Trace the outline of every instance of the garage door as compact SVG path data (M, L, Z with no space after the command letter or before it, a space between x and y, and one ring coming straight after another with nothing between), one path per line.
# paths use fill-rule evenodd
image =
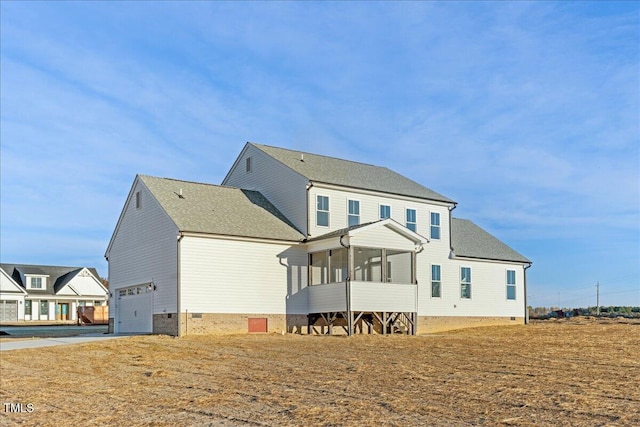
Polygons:
M117 333L152 333L152 292L147 290L146 286L137 287L124 289L119 290L117 314L116 320L118 324Z
M5 321L12 322L18 320L18 305L16 300L0 300L0 321Z

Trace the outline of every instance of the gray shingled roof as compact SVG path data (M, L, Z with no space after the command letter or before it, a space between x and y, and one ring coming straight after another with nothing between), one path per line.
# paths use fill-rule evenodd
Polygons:
M28 289L29 294L45 294L54 295L61 289L85 267L46 266L42 265L34 265L14 264L2 263L0 266L17 284L26 289L25 283L23 283L21 275L30 274L41 275L45 275L49 276L47 282L47 288L42 290L34 289ZM100 276L95 268L91 267L88 270L94 275L97 280L100 280Z
M387 168L330 157L258 144L249 143L311 181L395 194L451 203L456 202L419 184ZM303 153L304 161L300 160Z
M469 220L463 219L452 218L451 228L453 252L458 256L494 260L513 261L518 262L531 263L531 261L508 246Z
M229 187L139 175L140 178L176 225L180 231L235 236L295 241L302 241L304 237L277 208L275 208L260 192ZM182 190L182 197L178 196Z

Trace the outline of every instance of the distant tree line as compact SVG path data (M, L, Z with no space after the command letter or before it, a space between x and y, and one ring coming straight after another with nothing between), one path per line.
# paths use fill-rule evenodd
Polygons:
M598 307L594 306L583 308L577 308L571 309L555 307L534 307L529 306L529 317L535 319L543 319L553 317L593 316L614 317L620 316L629 317L635 317L640 318L640 307L636 306L601 306L598 312Z

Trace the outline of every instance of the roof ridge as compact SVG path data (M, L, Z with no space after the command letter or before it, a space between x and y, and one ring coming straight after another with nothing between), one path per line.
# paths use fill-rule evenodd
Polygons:
M203 182L172 178L147 175L141 174L137 175L142 178L147 178L163 180L169 181L180 182L190 184L202 185L221 188L230 189L243 190L238 187L209 183ZM246 190L249 191L256 191L254 190Z
M314 156L323 157L329 159L336 160L353 163L380 168L388 169L393 172L394 171L385 166L381 166L369 163L360 162L337 157L314 153L306 151L292 149L275 146L264 144L256 143L249 141L249 143L257 147L265 147L277 149L294 153L306 154Z

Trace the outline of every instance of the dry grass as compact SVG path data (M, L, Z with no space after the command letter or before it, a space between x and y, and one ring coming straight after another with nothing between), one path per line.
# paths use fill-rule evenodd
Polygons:
M0 425L205 425L224 426L247 425L436 425L505 425L640 426L640 324L602 323L573 321L498 328L481 328L423 337L372 336L336 337L262 335L221 337L202 336L177 339L161 336L134 337L82 345L4 352L0 356L0 395L3 402L33 403L34 413L7 413L0 407Z

